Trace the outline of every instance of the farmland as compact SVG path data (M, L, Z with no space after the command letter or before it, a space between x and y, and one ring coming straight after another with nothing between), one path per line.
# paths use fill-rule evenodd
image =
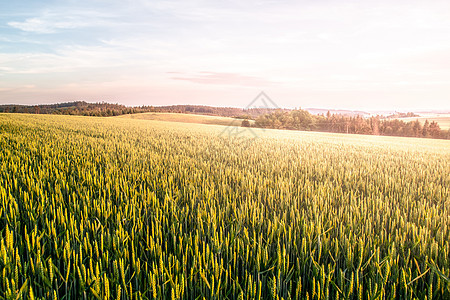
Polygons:
M204 115L195 114L173 113L140 113L138 114L129 114L118 116L117 118L149 120L165 121L170 122L195 123L199 124L212 125L223 125L227 126L231 124L236 126L240 126L243 120L229 117L225 117Z
M445 114L447 115L429 116L418 117L414 118L415 117L409 118L400 118L398 119L407 122L418 120L423 124L427 119L429 122L433 122L433 121L438 123L441 129L445 129L446 130L450 129L450 114Z
M440 299L450 299L450 141L440 140L253 129L255 134L244 131L242 139L221 135L225 126L220 126L138 119L45 115L0 114L0 299L84 299Z

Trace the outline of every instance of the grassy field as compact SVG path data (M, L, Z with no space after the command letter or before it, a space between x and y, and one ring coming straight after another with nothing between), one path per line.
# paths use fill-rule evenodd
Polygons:
M44 115L0 114L0 299L38 298L45 299L378 299L450 299L450 141L271 130L247 129L237 138L222 134L225 127L139 119Z
M404 120L402 121L408 122L412 121L419 120L422 125L424 124L425 120L427 120L430 122L434 121L438 123L440 127L440 128L445 130L450 129L450 113L449 115L433 116L429 116L406 118L399 118L399 120Z
M193 123L211 125L223 125L227 126L229 125L240 126L242 122L242 119L237 119L233 118L216 116L202 115L191 114L173 113L142 113L138 114L131 114L118 116L117 118L126 118L148 120L152 120L174 122ZM251 123L255 121L250 120Z
M205 115L187 114L175 113L141 113L139 114L130 114L118 116L116 118L136 119L147 120L151 120L173 122L193 123L211 125L240 126L242 122L242 119L238 119L226 117L213 116ZM418 120L423 124L427 119L430 122L434 121L438 123L441 129L445 130L450 129L450 115L445 115L437 116L433 115L431 116L418 117L408 118L400 118L398 119L407 122ZM254 120L249 120L250 123L254 123Z

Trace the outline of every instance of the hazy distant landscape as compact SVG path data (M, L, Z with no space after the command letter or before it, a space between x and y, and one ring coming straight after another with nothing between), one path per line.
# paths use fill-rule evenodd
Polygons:
M141 106L129 107L122 105L103 102L89 103L82 101L43 105L28 106L18 105L0 105L0 112L48 114L79 115L105 117L120 116L128 118L222 125L264 128L326 132L414 137L450 139L450 130L449 126L450 114L425 112L426 117L412 112L403 113L399 112L384 112L384 115L359 111L315 109L292 109L260 106L245 108L203 106L197 105L147 106Z

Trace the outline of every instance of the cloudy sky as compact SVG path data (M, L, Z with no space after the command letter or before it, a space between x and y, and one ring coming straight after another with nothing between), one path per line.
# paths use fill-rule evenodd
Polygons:
M450 1L382 0L353 1L341 0L208 0L151 0L94 0L22 1L0 0L0 104L13 103L28 104L61 102L74 100L103 101L133 105L195 104L245 107L260 91L264 91L281 107L306 107L382 110L450 109Z

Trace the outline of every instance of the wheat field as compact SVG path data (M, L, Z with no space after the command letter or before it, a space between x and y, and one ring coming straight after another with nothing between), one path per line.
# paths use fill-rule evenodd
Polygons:
M132 119L42 115L0 114L0 299L435 299L450 299L450 141L255 129L237 138L222 134L224 126L177 123Z

